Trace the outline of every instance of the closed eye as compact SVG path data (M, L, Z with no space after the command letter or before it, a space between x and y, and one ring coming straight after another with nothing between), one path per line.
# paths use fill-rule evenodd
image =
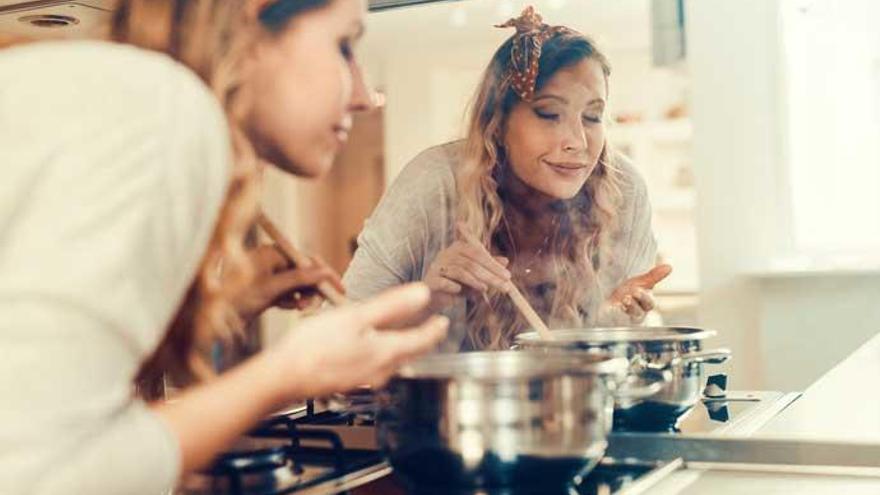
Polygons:
M555 121L559 120L559 114L554 113L541 111L536 109L534 112L539 118L546 120Z

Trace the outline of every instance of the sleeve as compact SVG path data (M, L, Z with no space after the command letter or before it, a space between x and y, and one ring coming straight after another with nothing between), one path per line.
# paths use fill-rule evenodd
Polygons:
M171 432L144 403L132 397L132 380L142 361L155 349L194 275L209 240L224 196L229 174L229 141L221 109L196 76L165 57L107 44L68 42L17 49L0 62L0 71L8 76L0 100L0 115L16 115L15 121L0 118L0 149L11 151L3 165L13 170L13 183L3 183L0 209L0 381L0 493L53 495L71 493L162 494L174 487L180 470L179 445ZM39 77L49 65L65 74L65 79Z
M627 214L624 219L625 259L623 266L625 280L647 272L656 265L657 245L652 226L652 213L650 201L644 180L640 175L630 164L626 166L630 170L629 177L630 183L627 189L631 207L623 210Z
M421 153L406 166L385 194L358 237L358 246L351 263L345 273L343 281L352 299L363 299L396 285L421 280L425 271L438 252L447 245L452 236L454 208L455 183L451 163L455 158L446 147L435 147Z

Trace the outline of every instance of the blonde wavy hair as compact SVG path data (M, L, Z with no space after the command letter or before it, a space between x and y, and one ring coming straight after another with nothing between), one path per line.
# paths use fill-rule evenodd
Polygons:
M110 40L164 53L190 68L210 87L226 113L232 148L233 164L226 195L208 247L193 281L156 351L141 367L134 380L138 393L148 400L164 396L164 377L168 376L178 386L214 375L208 354L210 346L216 341L228 341L240 324L231 302L232 295L249 283L252 269L244 250L243 241L256 216L258 201L257 179L258 163L253 147L243 131L241 123L247 109L246 99L240 90L240 77L244 58L257 38L257 28L248 24L243 12L245 0L120 0L107 34ZM1 36L0 49L40 41L32 38Z
M225 111L232 148L233 164L226 195L208 247L199 267L197 276L188 289L186 295L156 351L142 366L134 380L139 394L148 399L160 398L163 394L163 377L169 377L175 385L182 386L215 375L210 358L211 347L216 343L226 343L240 334L243 326L232 303L233 297L251 282L252 269L244 247L244 240L253 227L258 209L259 192L258 185L259 163L253 145L244 131L244 121L251 101L241 85L246 60L259 40L280 34L298 14L328 5L333 0L276 0L265 5L256 18L246 15L247 0L119 0L108 33L110 40L167 54L193 71L208 85ZM37 41L26 37L0 35L0 49Z
M493 254L515 257L515 246L507 215L510 207L503 188L506 176L512 172L505 156L503 134L508 116L519 99L510 83L512 36L497 50L484 73L470 108L462 165L456 172L458 195L457 220ZM525 290L524 295L537 307L548 311L550 326L583 324L591 298L598 297L597 272L598 260L609 256L605 234L615 226L621 197L619 171L615 164L616 155L606 142L594 170L579 193L574 198L555 203L556 229L548 239L547 254L552 257L552 267L557 283L553 297L549 299ZM529 327L505 294L492 292L484 298L469 299L467 315L470 341L475 348L498 349L509 347L515 335ZM588 58L600 62L607 83L611 70L609 62L590 38L572 31L556 34L544 42L539 64L536 91L559 71Z
M231 302L232 294L250 281L251 268L244 250L243 240L255 217L258 202L257 163L253 147L242 130L241 123L247 109L245 95L239 90L243 59L256 39L256 26L249 26L243 13L244 2L240 0L120 0L112 22L109 36L112 40L167 54L191 69L210 87L226 113L232 147L233 165L226 196L208 247L199 267L198 274L157 350L143 365L135 380L143 394L151 398L160 394L162 376L166 374L179 386L212 376L212 369L208 356L210 346L220 337L229 338L237 324Z
M261 37L273 35L283 30L294 16L310 9L326 5L331 0L281 0L268 4L256 19L246 15L247 0L120 0L111 25L110 38L115 41L167 54L192 70L210 87L225 111L232 145L233 166L225 200L207 250L194 281L158 349L142 367L136 379L143 394L149 398L159 395L156 384L167 373L178 386L214 375L209 356L211 346L218 342L228 342L243 326L232 303L234 296L251 282L252 269L244 248L244 240L256 217L259 197L258 181L259 163L253 145L244 131L244 122L251 101L241 85L246 60Z

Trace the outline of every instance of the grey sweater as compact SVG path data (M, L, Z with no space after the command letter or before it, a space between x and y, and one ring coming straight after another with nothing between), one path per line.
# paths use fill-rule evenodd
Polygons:
M344 283L352 300L362 299L393 286L423 279L436 255L455 241L456 189L454 170L460 162L463 142L457 141L427 149L414 158L402 171L385 194L358 237L358 248L344 276ZM614 325L620 322L607 320L597 306L624 280L648 271L655 265L656 245L651 226L651 211L645 183L633 166L621 158L618 163L622 178L621 189L623 199L617 228L605 233L613 255L598 261L598 280L593 283L591 302L592 310L586 324L590 326ZM466 345L467 331L464 300L446 311L451 320L449 336L442 348L447 351L457 351Z

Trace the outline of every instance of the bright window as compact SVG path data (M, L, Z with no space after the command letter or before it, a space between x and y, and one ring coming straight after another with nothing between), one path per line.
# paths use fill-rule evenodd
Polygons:
M880 254L880 32L877 23L880 18L880 2L873 0L789 0L783 2L782 28L788 127L787 150L790 166L792 221L795 249L808 254Z

